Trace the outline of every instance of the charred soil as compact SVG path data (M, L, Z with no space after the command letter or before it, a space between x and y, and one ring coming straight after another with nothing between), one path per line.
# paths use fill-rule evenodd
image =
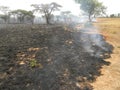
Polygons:
M90 83L95 81L97 77L101 75L101 73L100 69L101 69L103 65L108 65L111 63L109 62L104 60L105 58L109 58L111 53L112 53L113 48L110 44L106 42L103 36L99 34L93 34L85 33L85 30L75 31L68 27L57 25L52 25L48 26L44 25L7 25L9 26L2 27L0 30L0 90L92 90L93 88L90 84ZM91 35L100 37L101 39L100 41L105 49L102 48L98 45L90 40ZM91 44L93 52L85 51L87 50L83 47L89 42L89 44ZM84 36L86 36L81 38L82 34ZM97 52L101 52L100 53L96 55Z

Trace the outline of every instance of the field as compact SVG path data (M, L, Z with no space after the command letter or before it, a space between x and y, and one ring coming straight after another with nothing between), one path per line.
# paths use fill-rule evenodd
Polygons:
M120 90L120 18L99 18L98 21L99 22L94 24L97 25L99 28L101 33L105 36L107 41L112 44L114 48L113 53L111 56L112 57L106 60L112 63L108 66L103 66L102 71L101 69L102 73L102 76L98 77L95 83L93 83L94 88L96 88L93 90Z
M99 18L98 22L94 23L94 24L100 32L93 32L97 29L92 25L87 24L83 29L76 30L74 24L73 26L53 25L18 25L20 24L13 25L1 26L0 29L0 90L95 90L119 90L120 82L119 84L120 78L119 62L120 46L120 37L119 39L120 34L119 30L120 26L119 23L119 19Z

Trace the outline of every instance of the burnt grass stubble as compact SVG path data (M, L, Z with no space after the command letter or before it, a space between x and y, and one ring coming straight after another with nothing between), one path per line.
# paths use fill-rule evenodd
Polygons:
M80 31L78 32L74 31L71 27L70 29L68 26L66 30L63 26L57 25L52 25L48 26L44 25L9 25L9 26L1 28L0 31L0 90L91 90L94 88L89 83L95 81L96 78L101 75L100 69L101 69L103 65L108 65L111 63L106 61L105 62L104 58L109 58L111 53L112 53L113 47L105 41L104 37L102 35L98 35L101 37L101 42L103 42L106 49L107 50L103 50L100 46L95 45L92 47L95 52L103 52L101 53L103 57L99 57L91 56L91 54L84 49L82 43L89 42L91 42L85 36L83 41L80 36L84 33ZM41 67L37 66L37 65L33 67L31 66L30 65L30 59L33 59L37 61L38 62L36 63L41 65ZM86 33L86 34L89 38L90 35ZM24 61L24 63L20 64L21 61ZM107 56L103 55L107 53Z

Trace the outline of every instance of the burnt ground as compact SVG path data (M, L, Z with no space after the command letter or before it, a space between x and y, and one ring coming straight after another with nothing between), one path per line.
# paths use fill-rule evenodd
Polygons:
M90 83L95 81L97 77L101 75L101 73L100 69L101 69L103 65L108 65L111 63L104 60L105 58L109 58L113 48L110 44L106 42L103 36L99 34L92 34L86 33L86 32L85 28L80 30L81 31L76 31L71 28L63 26L57 25L56 26L52 25L48 26L44 25L10 25L6 27L2 27L0 30L0 90L92 90L93 88L90 84ZM91 37L99 38L99 41L100 45L97 43L92 41ZM91 49L89 50L86 49Z

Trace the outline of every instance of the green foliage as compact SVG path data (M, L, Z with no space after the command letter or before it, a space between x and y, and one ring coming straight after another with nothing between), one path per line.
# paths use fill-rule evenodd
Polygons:
M37 65L37 61L34 59L30 60L29 64L30 62L30 67L36 67Z
M91 21L91 17L94 16L95 17L99 15L105 14L106 7L104 6L103 5L100 1L99 3L98 0L74 0L78 3L82 5L80 7L89 17L90 22Z
M40 62L39 64L36 59L31 59L29 63L30 67L34 68L35 67L43 68L43 66Z

